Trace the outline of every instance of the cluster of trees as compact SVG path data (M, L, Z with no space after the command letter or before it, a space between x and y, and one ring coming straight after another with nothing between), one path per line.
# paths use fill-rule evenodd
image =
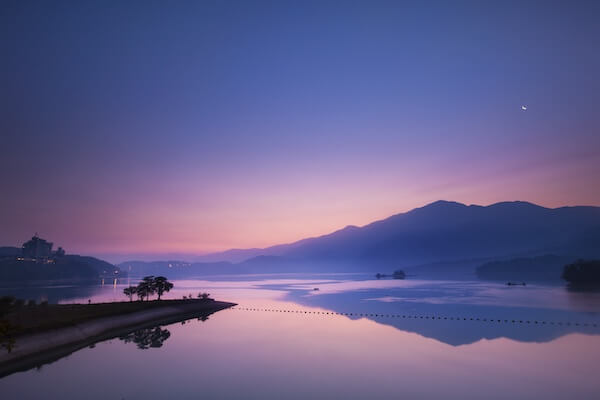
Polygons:
M10 354L15 345L15 339L13 333L14 328L8 321L4 320L0 320L0 349L6 349Z
M12 296L2 296L0 299L0 349L6 349L10 354L15 344L15 339L13 333L15 327L9 323L9 321L2 318L7 314L8 314L12 307L18 306L19 307L25 303L17 303L17 299Z
M563 271L562 278L567 281L574 284L595 284L600 283L600 260L578 260L578 261L565 266Z
M8 312L12 308L19 308L25 306L34 307L38 305L44 306L48 305L48 300L43 300L38 303L34 298L29 300L25 299L19 299L9 295L0 297L0 318L4 314Z
M210 293L198 293L197 298L203 300L208 300L210 295L208 294ZM184 300L187 299L193 299L193 298L192 294L187 295L189 296L185 296L184 294L183 298Z
M159 301L164 293L170 291L174 285L168 281L166 277L160 276L156 277L152 276L146 276L139 282L137 286L130 286L124 289L123 292L132 302L135 295L142 301L145 299L148 301L150 296L157 294Z

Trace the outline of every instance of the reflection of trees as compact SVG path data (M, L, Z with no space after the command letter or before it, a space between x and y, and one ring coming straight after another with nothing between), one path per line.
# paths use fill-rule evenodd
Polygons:
M567 291L571 293L600 293L600 284L576 284L570 283L566 285Z
M159 327L151 328L141 329L136 331L120 337L119 339L127 343L133 342L137 345L138 349L142 349L157 348L161 347L165 341L169 338L171 334L167 329L163 329Z
M593 285L584 285L574 284L570 283L566 287L568 295L567 299L571 307L580 312L588 312L596 314L600 309L600 285L597 284Z

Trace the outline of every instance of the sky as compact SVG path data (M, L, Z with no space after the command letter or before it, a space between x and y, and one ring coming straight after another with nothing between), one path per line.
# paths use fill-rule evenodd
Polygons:
M327 233L348 225L361 225L441 199L484 205L510 200L523 200L549 207L569 205L600 205L600 23L600 2L594 1L174 1L3 1L0 7L0 245L19 245L36 233L71 252L104 256L110 259L204 253L232 248L263 247Z

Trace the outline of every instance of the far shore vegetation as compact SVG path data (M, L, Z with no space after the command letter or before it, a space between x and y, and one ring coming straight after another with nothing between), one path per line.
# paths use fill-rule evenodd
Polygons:
M581 259L565 266L563 271L562 278L571 284L580 285L595 285L600 284L600 260L581 260Z

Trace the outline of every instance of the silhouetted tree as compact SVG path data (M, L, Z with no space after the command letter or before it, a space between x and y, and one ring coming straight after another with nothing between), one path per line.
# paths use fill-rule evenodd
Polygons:
M1 297L0 298L0 317L1 317L10 310L11 306L15 303L16 299L12 296L3 296Z
M143 301L144 297L149 301L149 296L156 292L156 288L154 284L154 276L146 276L138 284L136 288L136 292L139 298Z
M562 278L570 283L579 284L589 284L593 283L595 284L600 283L600 260L579 260L576 262L565 266L563 271Z
M164 292L168 292L172 289L174 285L170 282L168 281L166 277L160 276L155 278L154 279L153 281L154 287L158 296L158 300L160 300L162 295Z
M147 298L148 294L147 287L138 285L135 292L137 296L140 301L143 301L146 296Z
M15 343L15 339L13 334L14 328L8 321L4 320L0 320L0 348L4 348L10 353L14 347Z
M123 293L127 296L129 297L131 303L133 297L137 292L137 287L133 286L126 287L128 288L123 289Z

